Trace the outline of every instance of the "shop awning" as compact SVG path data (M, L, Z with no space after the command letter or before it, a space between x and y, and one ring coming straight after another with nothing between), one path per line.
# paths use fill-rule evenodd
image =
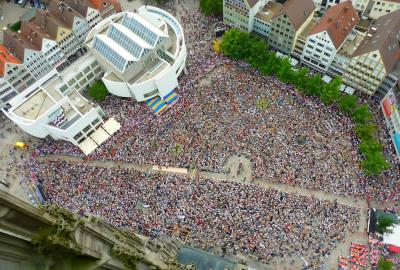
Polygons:
M92 134L89 136L93 139L95 143L99 145L106 141L110 136L104 129L100 127Z
M98 146L90 137L88 137L81 143L78 146L85 155L88 155L94 151Z
M121 127L120 123L117 122L114 117L112 117L103 124L102 127L108 134L112 135L120 129Z
M391 245L388 247L389 251L390 251L394 253L396 253L400 254L400 247L395 246Z

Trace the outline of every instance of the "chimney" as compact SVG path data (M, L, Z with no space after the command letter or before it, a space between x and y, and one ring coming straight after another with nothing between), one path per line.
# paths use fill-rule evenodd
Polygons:
M349 11L349 7L347 5L344 9L344 13L347 13Z
M333 18L332 17L328 17L328 23L332 22L333 20Z

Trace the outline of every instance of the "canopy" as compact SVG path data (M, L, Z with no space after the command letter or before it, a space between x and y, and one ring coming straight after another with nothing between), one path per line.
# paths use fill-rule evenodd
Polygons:
M391 245L388 247L389 251L390 251L394 253L396 253L400 254L400 247L395 246Z
M397 149L400 154L400 133L397 133L397 131L394 135L394 142Z
M89 137L88 137L81 143L78 146L85 155L89 155L91 153L96 149L98 145Z
M110 136L104 129L100 127L92 134L90 136L94 141L97 145L99 145L106 141Z
M398 247L400 247L400 225L393 225L395 226L391 227L392 232L390 233L384 233L383 238L383 242L388 245L392 245Z
M383 110L386 117L390 117L392 113L391 106L391 104L389 100L388 99L384 99L383 104Z
M111 135L112 135L116 132L121 128L121 125L116 121L114 117L112 117L102 125L102 128L106 131Z

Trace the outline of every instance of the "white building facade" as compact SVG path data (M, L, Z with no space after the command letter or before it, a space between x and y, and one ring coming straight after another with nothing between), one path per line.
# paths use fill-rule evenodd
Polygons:
M93 55L88 54L81 58L72 66L61 73L53 70L11 100L10 99L8 106L2 110L6 115L10 119L23 130L29 134L36 137L43 138L49 136L57 140L64 140L78 146L87 154L94 150L101 143L111 135L103 130L99 130L105 122L105 114L98 105L92 103L82 96L81 92L96 80L100 78L104 74Z

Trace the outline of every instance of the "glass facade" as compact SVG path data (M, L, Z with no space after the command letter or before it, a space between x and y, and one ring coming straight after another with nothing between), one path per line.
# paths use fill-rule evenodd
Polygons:
M124 70L127 63L127 60L122 56L113 50L110 46L110 45L97 36L96 36L94 40L93 48L98 52L112 64L118 69L122 71Z
M154 47L158 43L159 37L159 36L144 25L140 22L134 18L125 14L122 24L133 32L148 43L149 44Z

